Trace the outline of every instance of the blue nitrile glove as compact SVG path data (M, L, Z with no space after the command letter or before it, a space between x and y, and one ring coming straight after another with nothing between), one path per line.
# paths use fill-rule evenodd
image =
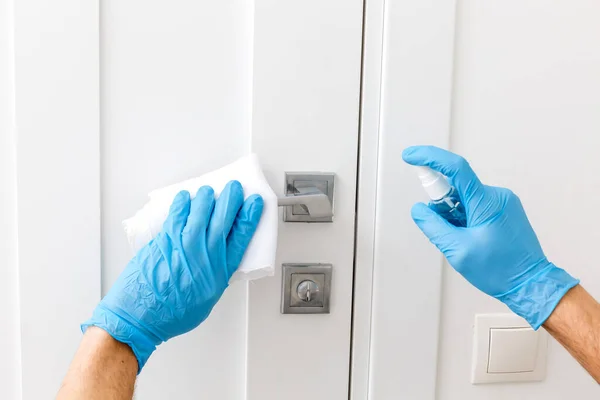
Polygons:
M138 361L138 373L142 369L148 358L159 344L193 329L206 319L228 285L229 280L240 264L245 251L256 229L263 210L263 199L255 194L244 201L243 189L239 182L231 181L215 202L213 189L206 186L199 189L195 198L190 201L190 195L186 190L177 194L172 204L162 231L132 259L108 293L101 301L95 310L91 319L82 324L82 331L92 325L102 328L117 340L127 344L131 347Z
M451 266L477 288L503 302L514 312L528 321L534 329L538 329L550 315L562 297L579 282L566 272L548 261L530 224L519 198L508 189L483 185L464 158L442 149L431 146L416 146L405 149L402 156L405 162L412 165L427 166L445 175L456 189L465 206L467 217L467 228L454 227L423 203L415 204L412 209L412 217L421 230L444 255Z

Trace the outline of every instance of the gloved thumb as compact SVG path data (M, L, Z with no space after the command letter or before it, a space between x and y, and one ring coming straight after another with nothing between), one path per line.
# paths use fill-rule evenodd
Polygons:
M428 238L440 251L444 252L447 246L450 242L450 237L456 233L457 228L451 224L426 205L423 203L416 203L411 210L411 215L414 221L421 230Z

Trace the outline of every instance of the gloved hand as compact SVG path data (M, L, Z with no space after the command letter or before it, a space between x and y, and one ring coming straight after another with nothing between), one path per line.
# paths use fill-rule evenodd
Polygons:
M508 189L483 185L464 158L452 153L433 146L416 146L405 149L402 156L405 162L412 165L427 166L445 175L456 189L465 207L467 216L467 228L457 228L442 218L426 205L422 203L415 204L411 211L413 219L426 236L444 255L451 266L477 288L503 302L517 314L526 319L534 329L538 329L550 315L562 297L579 282L564 271L548 261L530 224L519 198Z
M158 344L193 329L206 319L228 285L229 280L238 267L260 220L263 208L263 199L257 195L250 196L245 202L241 184L235 180L229 183L215 202L213 189L206 186L199 189L195 198L190 201L190 195L186 190L177 194L171 206L169 214L161 232L131 260L116 282L96 308L91 319L82 324L82 331L92 325L102 328L117 340L127 344L131 347L138 361L138 374Z

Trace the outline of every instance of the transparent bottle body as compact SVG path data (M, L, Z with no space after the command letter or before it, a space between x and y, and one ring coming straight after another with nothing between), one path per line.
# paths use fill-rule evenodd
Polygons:
M430 208L432 209L441 216L453 225L460 227L466 227L467 224L466 213L465 209L455 188L453 186L450 191L442 198L438 200L431 200L429 204Z

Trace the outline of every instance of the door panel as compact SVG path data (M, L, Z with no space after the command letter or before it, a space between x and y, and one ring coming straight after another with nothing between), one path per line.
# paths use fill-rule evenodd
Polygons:
M598 299L600 295L600 274L596 266L598 236L592 228L600 223L600 214L589 211L597 208L600 194L597 160L600 139L600 50L594 38L600 37L600 4L592 0L576 0L568 2L546 2L542 0L506 0L490 6L476 1L460 1L458 10L451 148L465 155L485 183L511 188L520 198L548 258L580 279L588 291ZM461 277L448 270L443 283L442 332L438 374L439 400L463 399L470 400L484 398L492 400L541 398L555 400L568 398L576 392L578 398L595 398L598 393L598 385L555 340L549 342L546 380L542 383L501 385L502 391L489 384L475 389L468 381L472 360L459 354L471 354L471 326L474 314L484 312L506 312L507 308L468 286Z
M20 0L13 11L13 0L0 0L9 20L0 43L0 53L8 68L2 71L2 133L2 217L14 218L4 226L3 241L12 251L3 252L3 300L0 306L12 329L2 329L2 368L12 371L0 377L6 399L53 398L81 337L78 325L90 315L101 294L105 294L132 256L120 223L145 203L150 190L213 170L251 151L258 153L272 188L282 195L284 171L326 171L336 173L335 222L327 224L281 223L276 277L232 284L209 318L199 329L160 346L139 378L136 394L138 399L306 399L346 399L348 392L361 56L362 0L293 3L267 0L141 2L55 0L51 4L40 0ZM280 315L281 289L280 264L284 262L325 262L334 264L330 315Z
M121 1L104 1L101 8L102 122L102 205L103 293L108 290L132 255L120 222L132 215L146 202L149 191L210 171L235 160L250 151L252 8L246 1L195 2L182 0L173 2ZM202 398L241 399L244 393L247 291L245 282L236 282L226 292L209 319L196 330L160 346L138 379L137 394L139 399L187 399Z
M16 219L16 261L11 265L18 277L19 360L14 368L20 368L20 384L23 399L51 398L57 391L81 336L78 324L86 318L100 297L100 182L99 119L98 2L18 0L13 2L12 47L11 52L14 56L14 108L11 112L14 123L15 164L13 194L17 204L12 214Z
M271 185L281 195L284 171L329 171L337 173L335 224L281 224L277 276L250 283L236 282L230 287L207 322L189 334L161 346L140 377L137 392L140 399L195 398L243 399L246 392L251 399L304 399L307 393L298 389L298 382L310 382L314 400L347 398L352 278L353 237L361 35L362 1L294 4L271 1L228 1L216 3L181 1L169 4L104 1L101 14L102 94L102 126L103 287L106 292L131 255L119 224L145 202L147 191L214 169L252 151L258 153ZM280 315L281 278L279 265L283 262L329 262L335 264L331 315Z
M379 118L370 127L379 125L376 220L373 271L372 321L370 337L363 335L371 359L363 365L362 383L373 400L393 397L429 400L478 399L564 399L576 393L579 398L594 398L598 385L556 341L549 341L547 378L544 382L476 386L470 383L474 314L510 312L504 305L475 289L448 265L410 219L410 206L417 201L428 201L413 172L400 158L401 149L408 145L431 144L446 147L465 156L485 184L509 187L519 195L549 259L574 274L597 299L600 294L598 269L589 266L596 260L597 236L592 228L600 222L599 213L594 213L600 192L596 158L600 144L600 50L595 40L600 34L600 4L591 0L549 2L541 0L484 2L473 0L451 1L385 1L385 11L378 16L384 21L383 46L377 46L382 64L381 77L364 81L365 88L381 87L381 96L362 106L364 111L380 105ZM371 33L371 15L367 6L367 39ZM366 276L360 263L356 274ZM354 301L365 299L357 290ZM367 41L366 55L374 51Z
M363 132L374 132L379 140L370 162L365 152L360 156L368 161L360 167L362 172L374 162L378 170L368 178L377 180L377 195L375 209L375 226L372 244L373 258L357 265L357 276L365 277L364 268L372 268L372 298L365 295L367 284L357 285L355 303L370 306L371 335L356 336L357 340L368 341L369 360L355 367L367 372L354 376L355 389L367 392L372 400L395 398L431 400L435 398L440 302L441 256L433 250L410 218L410 208L424 193L413 173L401 159L402 149L410 145L422 143L448 147L451 95L454 16L454 2L409 0L404 1L385 1L383 13L373 13L377 8L367 10L367 40L378 33L372 29L379 29L382 37L376 48L366 47L365 92L380 88L379 97L371 96L368 104L363 102L363 110L376 110L378 118L364 118ZM373 57L381 60L380 71L372 72ZM363 230L358 229L357 236L362 238ZM364 247L358 246L359 256ZM359 204L365 194L360 193Z
M323 171L336 173L335 192L335 221L330 224L281 223L277 264L287 262L325 262L333 264L331 314L299 315L280 315L281 268L277 268L276 277L257 281L249 286L248 399L253 400L348 399L348 389L355 208L362 23L362 0L341 0L290 2L274 0L257 0L255 12L252 148L262 159L268 179L276 192L283 193L283 175L285 171Z
M2 228L0 232L0 314L4 316L0 333L0 398L7 399L15 399L20 397L21 390L20 341L19 301L18 285L17 232L16 161L16 133L14 117L14 57L12 37L14 19L12 5L9 0L0 0L0 224Z

